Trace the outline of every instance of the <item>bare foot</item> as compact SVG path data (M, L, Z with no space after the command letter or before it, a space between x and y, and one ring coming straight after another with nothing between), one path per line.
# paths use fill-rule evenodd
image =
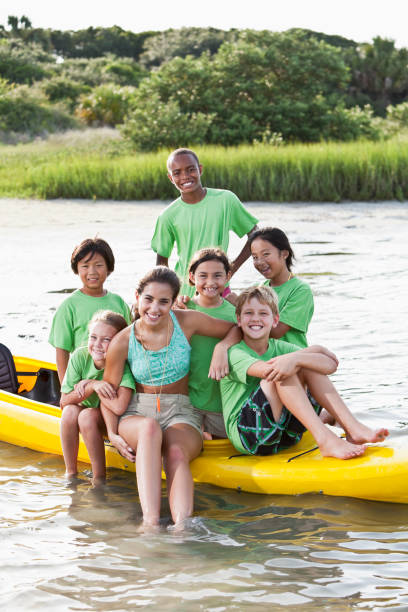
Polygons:
M146 534L155 534L159 532L160 530L160 526L158 522L152 523L143 521L136 529L137 533Z
M94 477L96 478L92 478L92 487L95 488L99 488L103 487L106 483L106 477Z
M389 435L389 431L385 428L381 428L377 430L374 430L360 423L355 427L354 427L352 431L346 432L346 439L350 442L355 444L372 443L383 442L388 435Z
M365 451L365 446L352 443L336 436L336 435L331 432L330 433L323 442L319 444L319 449L323 457L332 457L340 459L351 459L362 455Z
M208 441L213 439L212 433L211 435L209 432L203 431L203 440L207 440Z

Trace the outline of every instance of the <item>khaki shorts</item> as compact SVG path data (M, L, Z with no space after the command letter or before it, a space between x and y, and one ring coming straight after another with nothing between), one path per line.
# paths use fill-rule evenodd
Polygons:
M219 438L227 438L227 435L223 418L223 414L217 412L202 410L194 407L194 411L198 416L200 418L200 422L204 430L205 431Z
M141 416L153 418L158 421L162 430L166 430L169 427L178 423L183 423L189 425L197 430L202 437L201 421L195 410L189 400L188 396L181 394L162 394L160 397L160 412L157 411L157 400L155 394L139 393L135 393L132 398L125 413L120 417L119 422L123 419L132 416Z

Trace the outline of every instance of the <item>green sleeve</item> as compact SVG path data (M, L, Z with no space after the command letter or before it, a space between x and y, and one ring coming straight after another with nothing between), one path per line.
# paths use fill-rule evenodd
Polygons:
M72 352L75 348L74 337L72 311L69 307L68 302L64 301L58 308L54 315L49 336L49 343L56 348L60 348Z
M171 223L167 215L161 214L157 219L153 237L151 241L151 247L154 252L164 257L170 257L174 246L175 238Z
M126 362L122 378L119 386L121 386L129 388L133 390L135 390L136 386L135 380L128 364Z
M229 200L231 207L231 228L241 239L246 234L250 232L257 223L258 219L249 213L249 212L243 205L239 199L234 193L230 192Z
M314 303L312 291L307 284L302 284L297 287L296 290L291 293L279 313L281 322L299 331L306 333L314 312Z
M69 393L73 390L75 385L83 379L83 368L81 364L80 354L77 352L71 354L61 387L61 392L65 393Z
M229 351L228 355L229 357L230 372L228 376L233 381L242 383L247 384L247 371L252 364L260 360L260 359L248 354L247 352L241 349L238 345L234 345Z
M132 321L131 320L131 312L129 307L127 303L123 301L123 311L124 309L123 315L128 325L130 325Z

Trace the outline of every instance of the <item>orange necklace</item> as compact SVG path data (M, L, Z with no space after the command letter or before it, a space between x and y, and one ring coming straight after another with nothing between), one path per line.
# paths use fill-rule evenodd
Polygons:
M166 350L164 364L162 371L161 383L158 395L155 390L154 394L156 397L156 404L157 412L160 413L160 401L163 384L164 379L166 371L169 345L169 340L170 324L171 320L169 316L169 320L167 329L166 346ZM145 347L143 343L143 338L140 333L141 343L140 343L142 347L146 365L150 378L150 382L152 387L157 385L153 385L153 377L151 371L150 364L150 360Z

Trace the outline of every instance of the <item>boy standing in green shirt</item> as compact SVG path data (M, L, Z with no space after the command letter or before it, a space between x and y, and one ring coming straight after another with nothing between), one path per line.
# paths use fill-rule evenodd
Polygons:
M88 338L88 325L94 313L100 310L111 310L123 316L129 325L131 317L129 307L119 295L109 292L103 287L108 276L114 269L115 259L109 244L101 238L89 239L82 241L74 250L71 257L71 267L74 273L78 275L82 284L81 288L75 291L61 303L54 316L49 336L49 343L56 348L56 361L59 379L62 383L68 364L70 355L75 349L87 344Z
M224 419L228 437L240 453L264 455L273 454L298 442L307 428L316 441L322 455L344 459L352 458L364 454L366 442L382 442L389 433L385 428L373 430L360 423L351 413L327 376L337 370L337 360L331 352L320 346L313 346L303 349L284 341L269 338L270 331L279 322L278 301L275 291L263 286L246 289L238 298L236 306L237 320L243 334L243 340L229 349L229 374L221 380L221 393ZM322 405L343 428L347 439L338 438L317 416Z
M256 229L257 219L248 212L235 194L230 191L203 187L201 183L202 166L194 152L188 149L177 149L170 154L167 162L168 176L170 180L180 192L180 197L173 202L159 215L151 243L152 250L157 254L156 265L166 265L176 242L179 259L175 267L176 272L182 281L181 295L194 296L194 288L188 284L188 268L192 255L201 248L218 247L226 252L228 248L230 230L234 231L240 238ZM232 275L249 258L250 252L248 242L232 264Z

